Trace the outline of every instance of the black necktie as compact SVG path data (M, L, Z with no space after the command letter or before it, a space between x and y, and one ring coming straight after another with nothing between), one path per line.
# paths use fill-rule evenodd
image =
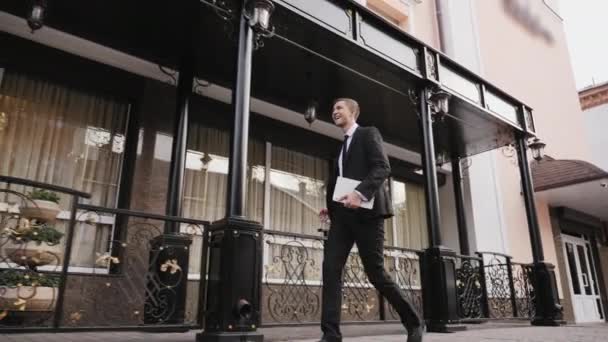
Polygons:
M344 140L342 148L342 176L344 176L345 171L345 167L347 151L347 142L349 137L350 136L346 135L344 136Z

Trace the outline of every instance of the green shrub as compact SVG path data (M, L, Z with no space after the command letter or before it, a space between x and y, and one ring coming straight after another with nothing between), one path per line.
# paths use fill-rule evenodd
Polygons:
M60 199L60 198L57 194L57 193L43 189L35 189L32 191L28 193L29 197L33 200L43 200L50 201L55 203L59 203Z
M47 275L40 273L25 272L20 270L10 270L6 270L0 271L0 286L11 287L15 287L19 285L24 286L32 286L55 287L59 287L60 280L57 275Z

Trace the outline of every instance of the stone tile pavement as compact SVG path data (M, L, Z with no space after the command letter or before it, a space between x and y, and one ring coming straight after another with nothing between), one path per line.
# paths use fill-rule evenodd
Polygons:
M561 342L603 342L608 341L608 324L573 325L558 327L532 327L526 324L505 324L493 323L488 324L472 326L466 331L449 334L437 334L433 333L425 335L424 342L546 342L550 341ZM154 333L132 332L93 332L59 333L13 334L0 334L0 342L86 342L93 341L116 342L194 342L196 331L184 333ZM405 342L404 330L400 326L392 324L382 325L360 325L344 327L345 342ZM295 327L293 328L270 328L262 329L267 341L315 342L319 334L317 327Z

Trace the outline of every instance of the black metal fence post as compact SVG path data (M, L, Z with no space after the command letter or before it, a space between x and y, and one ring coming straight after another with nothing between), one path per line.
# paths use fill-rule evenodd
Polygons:
M69 264L71 256L74 233L74 229L76 225L77 214L79 199L79 195L73 195L72 198L70 218L68 225L66 239L66 244L60 277L60 281L55 309L55 313L53 321L53 327L57 328L60 326L63 315L63 307L67 282Z
M507 257L506 260L509 284L511 298L511 302L513 313L513 317L518 317L518 312L517 305L515 288L514 283L512 265L511 257Z
M482 309L483 313L486 318L490 318L489 301L488 296L488 292L486 278L485 268L484 257L482 253L475 253L479 256L480 260L480 280L481 284L480 284L483 292L482 305Z

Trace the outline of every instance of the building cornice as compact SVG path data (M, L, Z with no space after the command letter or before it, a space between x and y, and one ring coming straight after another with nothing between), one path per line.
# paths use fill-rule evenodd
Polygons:
M584 110L602 105L608 103L608 83L600 85L583 90L579 92L579 99L581 106L582 110Z

